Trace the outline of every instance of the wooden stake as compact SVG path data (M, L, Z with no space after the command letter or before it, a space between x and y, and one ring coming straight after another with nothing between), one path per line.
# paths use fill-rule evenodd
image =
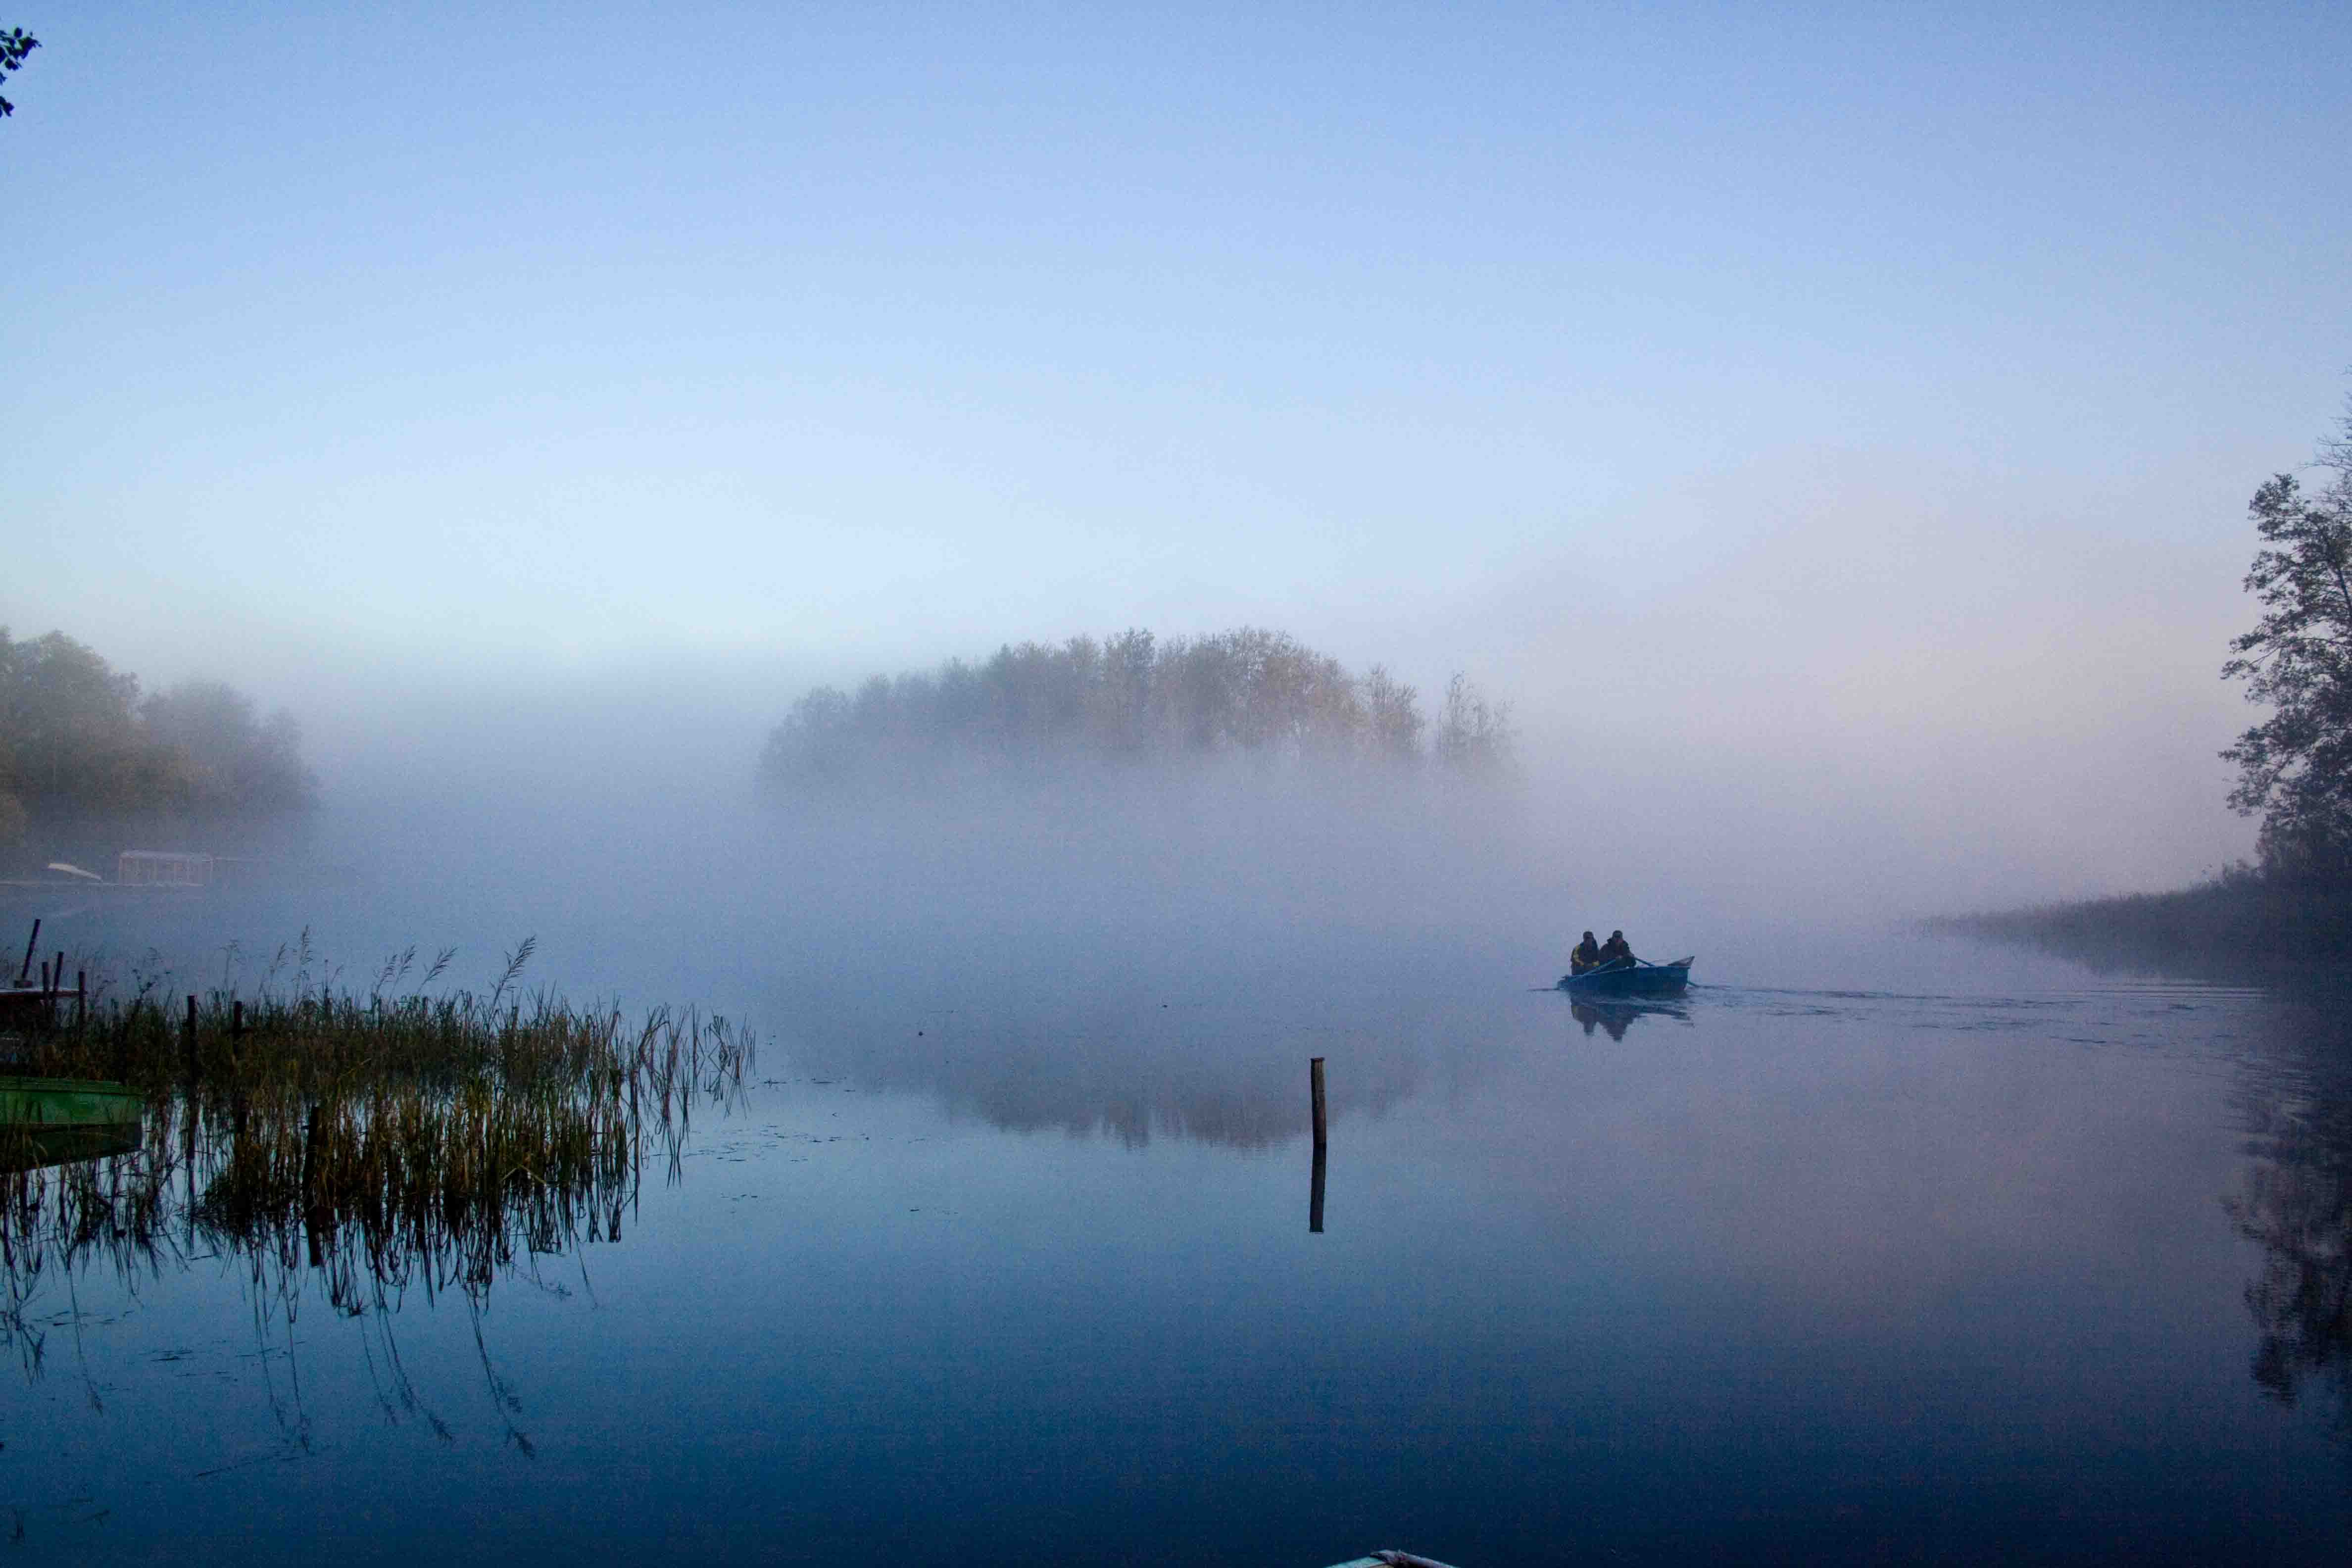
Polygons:
M1327 1167L1327 1152L1325 1146L1318 1144L1315 1147L1311 1163L1309 1227L1311 1235L1324 1232L1324 1211Z
M320 1108L315 1101L310 1108L307 1118L303 1143L300 1178L302 1201L306 1211L312 1207L316 1172L316 1150L320 1135Z
M16 984L20 986L24 984L30 974L38 936L42 922L37 918L33 923Z
M1325 1058L1310 1058L1310 1076L1312 1137L1309 1227L1311 1235L1323 1233L1328 1146L1327 1131L1325 1077Z
M1324 1148L1327 1142L1326 1095L1325 1083L1325 1058L1310 1058L1310 1079L1313 1143L1318 1150Z

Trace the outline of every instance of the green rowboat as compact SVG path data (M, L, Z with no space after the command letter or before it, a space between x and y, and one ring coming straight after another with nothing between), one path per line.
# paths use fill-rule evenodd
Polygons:
M143 1098L120 1082L12 1076L0 1074L0 1128L19 1127L103 1126L139 1122L143 1112Z
M20 1076L0 1068L0 1174L135 1152L142 1146L143 1099L120 1082Z

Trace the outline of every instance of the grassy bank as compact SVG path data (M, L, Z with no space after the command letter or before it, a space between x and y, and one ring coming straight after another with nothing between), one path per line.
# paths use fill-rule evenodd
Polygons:
M2331 879L2284 876L2241 866L2206 882L2183 889L2043 905L2021 910L1947 917L1929 922L1929 929L2031 946L2105 969L2131 969L2207 976L2250 976L2276 972L2333 968L2352 959L2352 889Z

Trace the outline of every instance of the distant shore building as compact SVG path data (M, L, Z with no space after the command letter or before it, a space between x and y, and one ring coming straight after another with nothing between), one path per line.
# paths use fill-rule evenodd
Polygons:
M194 887L209 885L215 878L215 858L209 854L142 850L123 850L118 856L117 881L128 885Z

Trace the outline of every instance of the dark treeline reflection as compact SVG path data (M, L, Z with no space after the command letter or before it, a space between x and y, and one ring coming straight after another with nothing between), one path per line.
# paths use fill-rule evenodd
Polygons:
M824 686L804 694L772 734L759 766L760 783L771 795L824 793L879 782L895 786L991 764L1213 758L1235 754L1386 771L1433 762L1456 773L1480 777L1504 771L1512 757L1508 707L1490 702L1459 675L1451 682L1433 718L1424 715L1419 691L1376 664L1359 675L1280 632L1246 627L1211 636L1161 640L1134 628L1102 642L1081 635L1058 645L1009 644L980 664L952 659L933 671L872 677L853 693Z
M2352 1442L2352 1014L2341 994L2281 999L2268 1020L2263 1051L2250 1067L2241 1098L2252 1157L2242 1189L2226 1201L2241 1233L2263 1247L2263 1265L2244 1295L2260 1333L2252 1373L2267 1394L2294 1405L2316 1387L2331 1401L2338 1436Z

